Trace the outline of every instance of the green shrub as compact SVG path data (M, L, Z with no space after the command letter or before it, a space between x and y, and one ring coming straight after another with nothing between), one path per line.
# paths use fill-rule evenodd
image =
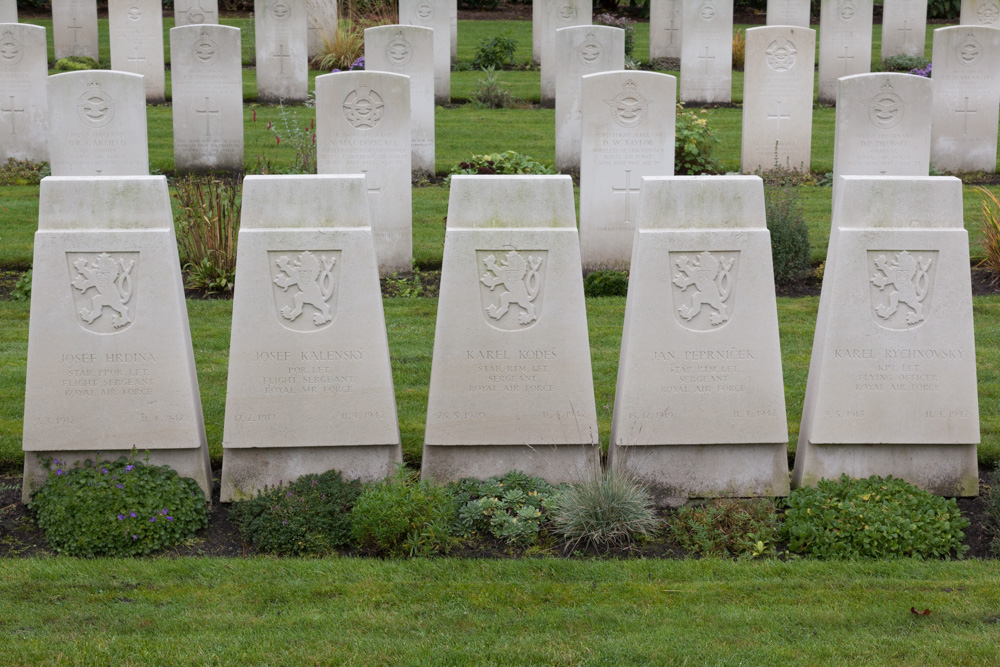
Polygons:
M505 64L513 65L513 58L517 48L517 41L511 37L511 31L509 30L502 34L489 39L482 39L477 49L472 62L473 69L503 69ZM487 0L495 2L498 0Z
M690 554L704 556L752 557L775 554L780 522L774 501L766 498L754 499L719 499L698 505L688 505L680 508L669 521L670 530L676 542Z
M811 270L811 254L808 231L798 192L793 186L786 186L780 187L765 186L765 199L766 221L771 240L774 280L777 285L787 285L796 283L807 277Z
M635 21L625 16L617 16L607 13L601 13L593 17L593 24L618 28L623 30L625 34L624 51L626 63L632 59L635 42Z
M11 292L10 297L10 301L30 301L31 297L32 279L32 270L30 269L20 276L16 282Z
M958 19L960 15L961 4L961 0L928 0L927 13L927 18L950 19Z
M968 548L961 544L969 521L962 516L955 500L939 497L899 479L873 476L867 479L853 480L843 474L839 480L820 480L815 487L805 487L794 490L788 498L784 532L788 539L790 551L826 559L924 557L947 557L952 554L962 557Z
M627 296L628 284L628 274L624 271L593 271L584 278L584 289L586 297L598 297L611 296L622 297Z
M500 0L459 0L458 5L459 9L478 11L485 11L497 9L500 4Z
M26 160L20 160L10 157L5 164L0 165L0 186L13 186L38 185L42 178L51 175L48 163L37 163Z
M339 471L333 470L320 474L308 474L289 484L265 490L252 499L237 502L232 505L229 516L239 529L245 541L252 542L261 552L282 555L324 555L351 544L351 525L350 512L355 501L362 492L362 484L356 480L344 480Z
M413 556L448 552L453 540L452 529L457 516L457 500L446 488L426 481L418 481L417 474L401 466L396 474L387 480L368 486L358 498L351 513L351 530L353 539L361 548L392 556L408 555Z
M457 532L466 537L487 533L510 544L525 546L536 542L540 527L546 520L546 503L558 494L558 489L544 480L519 471L511 471L501 477L494 477L486 480L464 479L454 484L453 493L461 504L458 513Z
M96 59L85 56L69 56L56 61L53 69L58 72L69 72L87 70L100 69L100 64Z
M646 538L656 533L658 522L650 495L645 487L629 475L609 469L603 473L595 472L590 479L576 484L559 494L550 505L550 514L553 531L566 540L568 552L580 547L586 549L593 548L600 551L612 548L623 548L631 546L636 540Z
M83 465L69 468L58 461L51 462L46 482L33 497L30 506L35 513L37 523L56 552L74 556L135 556L174 546L192 537L209 523L206 500L199 485L191 478L182 478L168 466L151 466L124 456L113 462L87 460Z
M472 95L473 103L480 108L493 109L500 109L512 107L515 101L507 88L508 84L498 81L495 69L491 66L483 69L485 76L477 82L477 86Z
M554 169L538 162L528 155L523 155L512 150L483 155L473 155L466 161L462 162L450 171L448 175L463 174L475 174L498 175L536 174L549 175L556 173Z
M238 176L222 176L208 177L189 175L175 182L175 197L181 206L176 220L178 250L185 277L185 287L211 293L232 292L234 286L237 242L240 217L240 202L242 179Z
M899 72L910 73L912 70L925 68L930 61L922 56L895 55L885 59L882 62L882 70L889 72Z
M713 147L720 142L711 132L707 118L701 116L707 112L703 109L699 113L684 110L682 105L678 104L676 115L675 140L675 175L693 175L718 173L720 168L712 156Z

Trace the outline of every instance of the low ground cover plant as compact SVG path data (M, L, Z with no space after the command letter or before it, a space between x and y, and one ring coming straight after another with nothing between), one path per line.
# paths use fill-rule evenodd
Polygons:
M656 533L659 525L650 495L644 485L627 474L609 469L603 472L595 471L591 478L575 484L558 495L549 506L553 531L566 541L566 551L571 552L579 548L586 550L592 549L602 552L612 548L628 548L637 541L650 537Z
M481 40L472 61L472 69L502 69L506 65L514 65L513 59L517 48L517 41L511 37L511 31L509 30L490 39L485 38Z
M554 169L538 162L529 155L524 155L512 150L482 155L472 155L450 171L448 175L465 174L499 175L524 174L556 174Z
M332 470L324 473L305 475L290 483L265 490L252 499L232 503L229 516L238 527L245 541L253 543L261 552L282 555L325 555L352 544L350 511L364 487L358 480L345 480L339 471Z
M48 163L37 163L26 160L20 160L10 157L5 164L0 165L0 186L7 186L38 185L44 177L51 175Z
M514 106L514 100L505 83L498 81L495 69L492 65L481 69L485 76L477 82L477 86L472 95L473 103L480 108L491 109L502 109Z
M675 174L680 175L716 174L721 170L713 157L713 149L720 141L713 135L704 109L698 111L686 110L678 103L676 111L675 140Z
M628 284L628 273L624 271L593 271L584 278L584 291L586 297L599 297L610 296L623 297L627 296Z
M181 477L168 466L152 466L124 455L115 461L86 460L83 465L70 467L55 459L50 463L47 481L31 500L30 508L35 512L37 524L44 532L48 542L58 553L74 556L131 556L144 555L176 545L192 537L208 523L207 503L202 490L194 480Z
M185 279L185 287L209 293L232 292L235 282L236 251L240 216L240 203L242 180L240 176L214 176L206 177L189 175L176 181L175 190L180 207L176 225L178 249Z
M676 542L690 554L701 556L752 557L776 554L780 523L778 509L773 499L760 498L756 499L719 499L696 505L687 505L678 509L669 522L669 529Z
M458 513L456 529L459 535L465 537L488 534L509 544L525 546L536 543L541 528L548 519L548 507L560 493L559 489L540 478L530 476L520 471L512 471L501 477L495 477L485 480L469 479L461 480L453 485L452 492L461 504Z
M965 529L970 522L962 516L955 500L936 496L900 479L874 476L866 479L852 479L843 474L838 480L820 480L815 486L803 487L792 491L787 501L787 509L783 530L790 552L826 559L915 557L920 558L949 558L952 554L961 558L968 548L962 544Z

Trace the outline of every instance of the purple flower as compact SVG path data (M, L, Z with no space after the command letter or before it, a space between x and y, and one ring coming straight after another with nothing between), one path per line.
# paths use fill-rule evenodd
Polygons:
M162 509L161 512L161 514L166 515L168 514L168 510L166 509Z
M122 489L124 488L123 485L119 484L115 484L116 487L120 489Z
M133 511L131 512L130 513L130 517L135 518L137 517L136 513Z
M134 540L138 539L137 536L138 535L132 534L132 539Z
M166 517L167 520L172 522L174 520L173 517L169 516Z
M118 518L119 521L125 520L123 519L125 518L123 514L119 514L117 518Z
M63 470L62 469L58 469L56 472L57 476L61 476L63 474Z
M105 468L103 467L101 468L102 474L108 474L109 471Z
M152 518L151 516L150 522L152 523L156 521L156 517L154 515Z
M352 63L350 67L351 70L359 69L361 70L365 69L365 60L364 56L361 56Z
M128 472L133 470L134 468L134 466L130 464L125 467L125 471Z

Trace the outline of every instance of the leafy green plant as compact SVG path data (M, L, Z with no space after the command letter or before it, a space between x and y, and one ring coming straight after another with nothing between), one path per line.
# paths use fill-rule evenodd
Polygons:
M317 174L317 154L315 124L315 117L311 118L308 124L300 125L291 110L282 103L278 104L278 122L267 121L267 129L272 132L275 140L275 147L285 145L294 148L295 154L290 165L281 169L280 173L291 174ZM258 155L258 167L267 164L267 169L260 169L257 173L274 173L275 170L269 161L265 163L262 157ZM253 116L253 122L256 122L256 110Z
M500 0L459 0L458 7L462 9L480 11L497 9L500 4Z
M238 527L245 541L252 542L261 552L282 555L322 555L351 544L351 525L350 512L363 487L357 480L344 480L339 471L332 470L324 473L305 475L287 485L264 490L254 498L233 503L229 516Z
M487 39L481 40L472 61L472 69L503 69L505 64L513 65L513 58L517 48L517 41L511 37L511 31L509 30L500 35Z
M775 554L780 524L776 505L772 499L761 498L757 499L718 499L697 505L686 505L678 509L669 522L670 531L676 542L690 554L704 556L753 557Z
M48 163L37 163L26 160L20 160L10 157L5 164L0 164L0 186L11 186L38 185L42 178L51 175Z
M980 245L983 252L983 258L978 265L986 268L990 275L991 284L995 285L1000 284L1000 201L994 193L984 187L976 187L977 192L981 195L981 205L982 219L980 223L981 240Z
M186 287L210 293L231 292L234 286L237 242L240 217L240 202L242 179L238 176L205 176L188 175L175 182L175 196L180 206L177 222L177 240L181 262L184 269Z
M194 480L181 477L168 466L151 466L135 459L131 457L121 457L114 462L88 460L72 468L56 460L50 462L47 481L33 497L30 507L35 513L37 523L56 552L74 556L128 556L143 555L178 544L192 537L208 523L207 503L202 490Z
M811 253L808 230L797 190L789 185L783 186L764 186L766 221L771 240L774 280L777 285L795 284L808 276L811 270Z
M392 556L417 556L448 552L453 541L452 530L457 514L457 500L446 488L427 481L418 481L418 474L400 466L393 477L368 486L358 498L351 513L351 532L354 540L361 548Z
M384 296L391 297L412 298L416 298L424 296L426 291L421 276L421 271L415 267L412 276L400 276L398 272L394 272L389 276L382 279L382 289Z
M469 479L461 480L454 485L453 492L462 504L458 512L457 531L462 535L468 537L478 534L489 534L510 544L525 546L536 542L540 527L546 520L546 503L558 494L558 489L544 480L516 470L499 477L495 477L485 480Z
M584 289L586 297L602 297L609 296L622 297L627 296L628 284L628 273L623 271L593 271L584 278Z
M917 557L921 558L963 556L968 548L962 544L965 529L970 522L962 516L955 500L936 496L900 479L874 476L866 479L852 479L843 474L839 480L820 480L817 485L793 490L789 496L783 531L787 537L790 551L825 559Z
M927 13L927 18L954 19L960 18L961 0L928 0Z
M448 175L463 174L504 175L515 174L535 174L550 175L556 173L554 169L538 162L530 156L521 154L512 150L508 151L482 155L473 155L467 160L462 162L450 171Z
M60 59L55 62L53 69L58 72L67 72L100 69L100 64L96 59L85 56L69 56Z
M921 69L925 68L931 61L921 56L895 55L887 58L882 61L882 70L892 72L901 72L912 73L912 70Z
M32 270L31 269L21 274L14 286L9 297L11 301L30 301L31 297L32 279Z
M649 492L646 487L629 474L610 469L603 472L597 470L586 480L576 483L558 495L550 504L550 513L553 532L565 539L567 552L580 548L602 550L630 547L635 541L654 535L659 525Z
M604 12L593 17L593 24L613 27L621 29L625 32L624 51L626 61L630 60L633 56L635 41L635 21L625 16L617 16Z
M490 109L499 109L508 108L514 105L513 97L507 88L508 84L498 81L495 69L491 66L483 68L484 78L477 80L477 85L472 95L473 102L478 107Z
M714 146L719 143L719 139L712 135L704 109L697 113L690 110L686 111L681 104L677 104L675 138L675 174L680 175L690 175L718 173L720 169L712 155Z

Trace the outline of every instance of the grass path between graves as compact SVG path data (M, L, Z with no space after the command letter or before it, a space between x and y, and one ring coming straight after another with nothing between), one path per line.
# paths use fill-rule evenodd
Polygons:
M422 559L406 561L195 558L116 560L58 558L0 561L0 656L6 665L105 664L351 664L374 665L435 664L515 665L649 664L960 665L996 665L1000 578L993 562L735 562L715 560L658 561L488 560Z
M418 466L421 458L433 346L437 300L428 298L389 298L383 300L405 461ZM214 463L220 464L232 309L232 301L191 301L187 303L210 453ZM18 475L23 465L21 441L26 364L29 308L26 303L0 302L0 469ZM974 298L974 315L982 440L978 457L984 466L991 466L1000 459L1000 296ZM819 298L778 298L778 309L789 434L789 458L794 456ZM625 298L587 298L587 312L598 423L603 447L608 447L625 305ZM142 443L114 443L138 446L142 450Z

